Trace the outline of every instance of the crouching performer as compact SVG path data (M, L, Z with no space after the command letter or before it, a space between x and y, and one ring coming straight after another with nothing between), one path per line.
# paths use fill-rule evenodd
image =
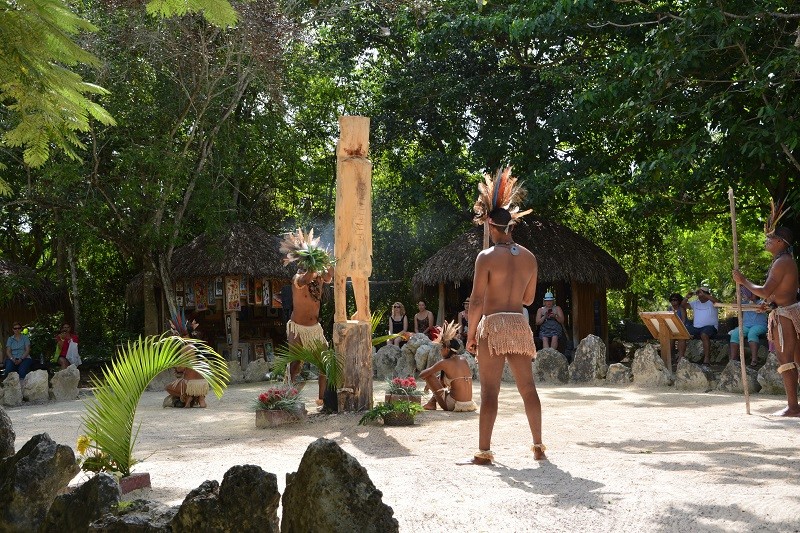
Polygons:
M207 408L205 398L209 391L209 384L200 373L189 367L174 367L176 379L168 384L165 389L171 396L165 400L165 407L168 401L175 407L183 407L187 408L196 406ZM172 327L172 332L184 338L202 340L202 335L198 329L198 323L194 320L190 324L184 321L180 321L174 318L170 323ZM182 350L196 350L192 345L186 345Z
M733 270L733 279L756 295L765 299L767 303L777 307L771 311L768 320L768 338L774 344L780 365L777 370L782 375L787 397L787 407L775 413L776 416L800 417L797 389L800 364L800 303L797 298L798 290L798 268L792 253L793 234L789 228L777 225L782 215L782 204L776 207L773 201L771 215L765 225L765 249L774 256L763 287L756 285L737 270Z
M494 458L490 448L492 433L498 410L498 398L504 365L508 363L523 401L533 441L531 449L536 460L545 460L545 447L542 441L542 417L540 400L534 383L531 360L536 354L532 331L521 309L533 302L536 291L538 268L536 257L528 250L513 241L512 231L517 219L528 212L521 213L516 205L525 193L507 169L494 180L487 176L484 184L479 185L480 194L474 206L476 223L487 225L490 239L494 245L480 252L476 259L468 322L467 350L477 354L481 390L478 450L473 457L461 464L491 464Z
M465 358L457 353L459 328L454 322L444 324L444 328L436 328L434 343L440 346L442 359L420 373L420 378L424 380L433 394L432 398L423 407L427 410L436 410L438 404L443 410L461 412L475 411L477 407L472 398L472 372Z

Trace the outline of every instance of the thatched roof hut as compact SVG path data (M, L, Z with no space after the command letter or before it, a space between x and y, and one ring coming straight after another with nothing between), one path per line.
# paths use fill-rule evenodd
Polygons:
M532 251L537 257L539 268L537 296L534 305L541 305L541 298L547 287L554 287L560 304L571 317L573 337L576 343L591 332L607 340L606 289L622 289L629 283L627 274L614 258L597 245L566 227L551 221L531 217L513 231L514 240ZM413 278L414 288L421 293L426 286L440 286L440 309L445 285L471 284L474 273L475 258L482 248L483 227L475 227L438 251L421 266Z
M40 314L57 311L66 307L68 303L67 296L64 289L58 287L48 280L40 277L33 269L6 259L0 258L0 334L5 339L10 332L11 322L18 321L25 324L36 319Z
M175 250L172 259L172 275L174 279L181 279L203 277L210 277L229 274L288 279L294 275L295 267L283 265L283 257L279 250L280 246L280 239L261 228L250 224L236 223L221 233L213 235L202 234L186 245Z

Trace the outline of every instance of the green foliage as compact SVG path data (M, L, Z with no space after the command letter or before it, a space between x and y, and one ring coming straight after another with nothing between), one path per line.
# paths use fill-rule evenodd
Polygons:
M293 362L299 362L308 363L315 366L320 372L326 376L328 388L335 389L341 386L343 377L342 364L339 358L333 349L329 348L319 341L315 341L306 346L298 344L290 344L279 346L276 350L276 357L273 369L277 374L285 374L289 365Z
M227 0L151 0L145 5L148 14L166 17L181 16L191 13L201 13L206 20L213 25L223 28L234 26L238 20L237 13Z
M366 412L359 421L358 425L367 425L367 423L382 419L386 416L392 414L398 414L412 417L423 411L422 406L416 402L400 401L398 402L383 402L379 403L374 407Z
M191 368L202 375L217 396L221 397L229 380L226 361L204 342L167 335L157 337L147 337L128 344L102 373L102 377L93 379L94 397L87 404L83 422L87 437L92 441L95 448L107 456L109 462L124 476L128 476L134 463L133 450L139 429L134 432L134 419L137 406L143 392L151 380L162 371L181 366Z

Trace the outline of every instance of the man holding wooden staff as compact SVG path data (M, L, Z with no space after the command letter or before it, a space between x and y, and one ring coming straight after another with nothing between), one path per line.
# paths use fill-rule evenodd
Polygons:
M781 209L782 205L776 208L773 202L771 215L765 225L765 249L772 254L773 260L763 286L755 285L737 270L733 270L733 279L770 304L777 306L770 313L768 321L768 337L775 347L780 364L778 371L782 376L787 397L787 407L775 413L775 416L800 417L800 406L798 406L798 370L800 366L800 304L797 300L798 286L798 268L791 252L793 236L789 228L776 225L782 215Z

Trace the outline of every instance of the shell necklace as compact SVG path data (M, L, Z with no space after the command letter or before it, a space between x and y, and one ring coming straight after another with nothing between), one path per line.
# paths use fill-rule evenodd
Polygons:
M507 242L501 242L495 243L495 246L505 246L509 247L509 250L512 256L516 256L519 255L520 251L519 247L513 241L509 241Z

